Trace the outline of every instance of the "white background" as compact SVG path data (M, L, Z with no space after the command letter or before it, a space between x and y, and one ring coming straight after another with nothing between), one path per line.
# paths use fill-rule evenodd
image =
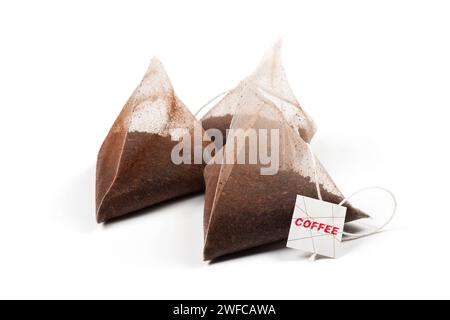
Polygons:
M449 184L450 30L450 4L446 1L209 1L16 1L0 2L0 108L1 112L0 209L0 298L255 298L449 298L450 240ZM396 193L399 203L398 215L385 232L347 244L348 252L340 260L321 259L312 264L304 253L274 246L212 264L202 262L202 223L203 195L162 206L147 213L104 226L95 224L94 191L96 154L110 127L127 99L143 75L152 56L156 53L165 65L178 95L194 111L216 94L234 86L255 68L266 49L282 34L285 38L283 55L288 76L300 103L314 118L319 128L313 144L316 153L345 194L370 185L384 185ZM387 198L366 195L373 203L364 208L377 218L388 213L374 210Z

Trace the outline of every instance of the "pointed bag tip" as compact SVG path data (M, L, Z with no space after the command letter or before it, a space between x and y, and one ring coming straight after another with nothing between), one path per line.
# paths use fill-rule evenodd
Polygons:
M266 53L263 59L263 62L266 61L270 60L281 59L281 52L283 44L284 39L285 38L281 37L266 51Z
M165 88L164 90L172 90L172 85L169 77L163 64L157 56L154 56L151 60L143 79L143 83L141 83L141 87L144 82L150 82L157 87L159 86Z
M213 251L213 250L210 249L207 243L205 243L203 251L203 261L208 262L212 261L216 256Z
M149 65L148 68L147 73L149 73L153 71L157 71L165 73L165 69L160 59L156 56L154 56L151 60Z
M101 208L98 208L96 212L96 220L98 224L101 224L105 222L106 220L106 215L101 210Z
M151 60L150 65L162 65L162 63L158 56L154 55L156 56L153 56Z
M282 68L282 56L281 52L283 43L283 38L281 37L266 51L264 55L259 64L250 77L254 79L258 79L262 77L273 77L275 73L279 73Z
M281 36L274 44L272 47L272 51L281 51L281 49L283 45L284 40L284 36Z

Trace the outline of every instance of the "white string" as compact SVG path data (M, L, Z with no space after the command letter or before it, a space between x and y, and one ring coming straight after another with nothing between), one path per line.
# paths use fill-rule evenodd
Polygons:
M393 219L395 215L397 208L397 201L395 196L392 191L391 191L386 188L377 186L372 186L374 187L369 187L361 189L353 193L338 204L341 206L347 202L356 195L369 190L380 190L384 191L390 195L394 202L394 206L391 214L387 220L381 225L373 230L366 233L358 233L356 234L343 231L343 235L351 237L342 241L354 240L360 238L375 234L379 232L389 224ZM321 194L320 187L317 174L316 160L311 145L307 143L308 148L312 157L312 161L314 173L314 177L318 196L320 201L322 199ZM313 262L315 259L314 255L310 258Z
M318 257L317 253L315 253L311 254L311 256L309 257L309 261L312 262L316 261L317 257Z
M318 179L316 165L316 159L311 146L309 143L307 143L310 153L312 157L312 161L314 172L314 176L316 188L318 196L318 199L322 201L322 199L319 182Z
M203 105L200 107L194 115L196 118L200 112L209 105L217 99L222 96L230 92L232 90L230 89L218 94ZM266 93L267 94L271 95L276 98L294 106L298 106L296 104L284 98L277 95L271 91L263 87L258 85L257 87L262 91Z
M346 232L344 230L343 234L352 238L342 240L344 241L353 240L371 235L375 234L379 232L387 226L393 219L395 215L397 208L397 201L395 196L392 191L391 191L386 188L378 186L373 186L371 187L364 188L355 192L346 198L339 204L340 206L347 202L351 198L355 196L360 193L370 190L380 190L385 192L390 195L394 203L392 211L388 219L382 224L378 227L366 233L357 233L357 234Z
M198 115L202 110L213 102L220 97L226 94L232 90L227 90L217 95L202 106L199 109L195 114L194 116L197 117Z

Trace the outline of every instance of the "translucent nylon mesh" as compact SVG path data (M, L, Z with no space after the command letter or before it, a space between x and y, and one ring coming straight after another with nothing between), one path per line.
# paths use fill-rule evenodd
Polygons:
M230 133L223 151L225 157L220 161L212 160L206 167L204 172L206 185L204 224L205 239L204 256L206 260L247 249L287 239L297 193L314 199L318 197L316 188L312 158L306 143L288 122L279 106L263 94L256 91L241 97L240 107L233 119ZM249 141L251 136L258 132L258 144L262 136L261 129L278 132L279 146L267 142L269 153L273 156L278 156L277 173L269 175L261 175L261 169L269 167L260 160L250 165L248 161L251 153L250 143L239 145L238 140L245 138ZM317 159L317 174L323 200L335 203L341 202L344 197L320 162ZM347 222L366 217L364 213L348 204ZM246 155L247 164L236 164L241 155ZM223 159L234 159L234 165Z
M192 165L186 164L175 166L171 160L171 150L188 133L193 135L194 127L202 128L192 114L175 94L169 79L160 61L154 57L143 79L129 99L113 125L98 154L96 189L97 221L103 222L170 199L201 190L205 187L202 173L203 165Z
M244 98L247 98L255 93L259 93L258 99L264 98L273 100L276 106L283 114L287 122L293 129L299 133L304 140L309 142L313 137L316 131L316 127L311 117L302 109L295 96L290 86L282 63L281 52L281 41L279 41L268 51L255 71L247 78L239 83L237 87L232 90L220 101L201 119L203 126L206 130L213 128L219 129L223 132L230 127L231 119L241 106Z

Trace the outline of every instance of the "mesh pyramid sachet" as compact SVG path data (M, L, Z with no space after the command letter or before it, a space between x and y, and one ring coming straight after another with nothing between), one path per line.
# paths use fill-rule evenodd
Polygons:
M187 134L193 135L194 127L202 128L196 119L176 95L169 79L160 61L154 57L142 81L131 96L116 120L98 153L96 185L96 205L97 221L100 223L161 202L204 189L204 182L202 173L204 165L192 164L175 165L171 160L171 149Z
M232 90L209 111L202 119L202 124L205 130L212 129L220 129L225 138L226 129L230 127L231 120L233 116L241 106L243 97L258 92L260 95L272 100L282 112L287 121L301 136L305 141L310 142L316 131L316 127L311 117L302 109L295 96L288 82L286 74L282 64L281 53L281 41L279 41L267 52L257 69L247 78L240 82L238 86Z
M205 236L204 255L206 261L228 254L270 243L287 239L297 194L314 198L318 197L312 157L307 144L287 121L279 106L259 92L254 92L242 98L241 105L232 122L231 129L220 160L212 159L205 168L204 174L206 186L204 220L204 232ZM261 132L278 131L278 147L270 141L267 145L269 154L278 156L275 174L262 174L268 165L259 160L252 164L237 164L236 160L244 155L247 162L250 157L250 141L256 130L258 134L258 141L262 140ZM322 165L317 160L316 171L323 200L334 203L340 203L344 197ZM350 205L346 205L348 209L347 222L367 217L366 214ZM239 144L238 140L248 142ZM235 159L234 163L228 159Z

